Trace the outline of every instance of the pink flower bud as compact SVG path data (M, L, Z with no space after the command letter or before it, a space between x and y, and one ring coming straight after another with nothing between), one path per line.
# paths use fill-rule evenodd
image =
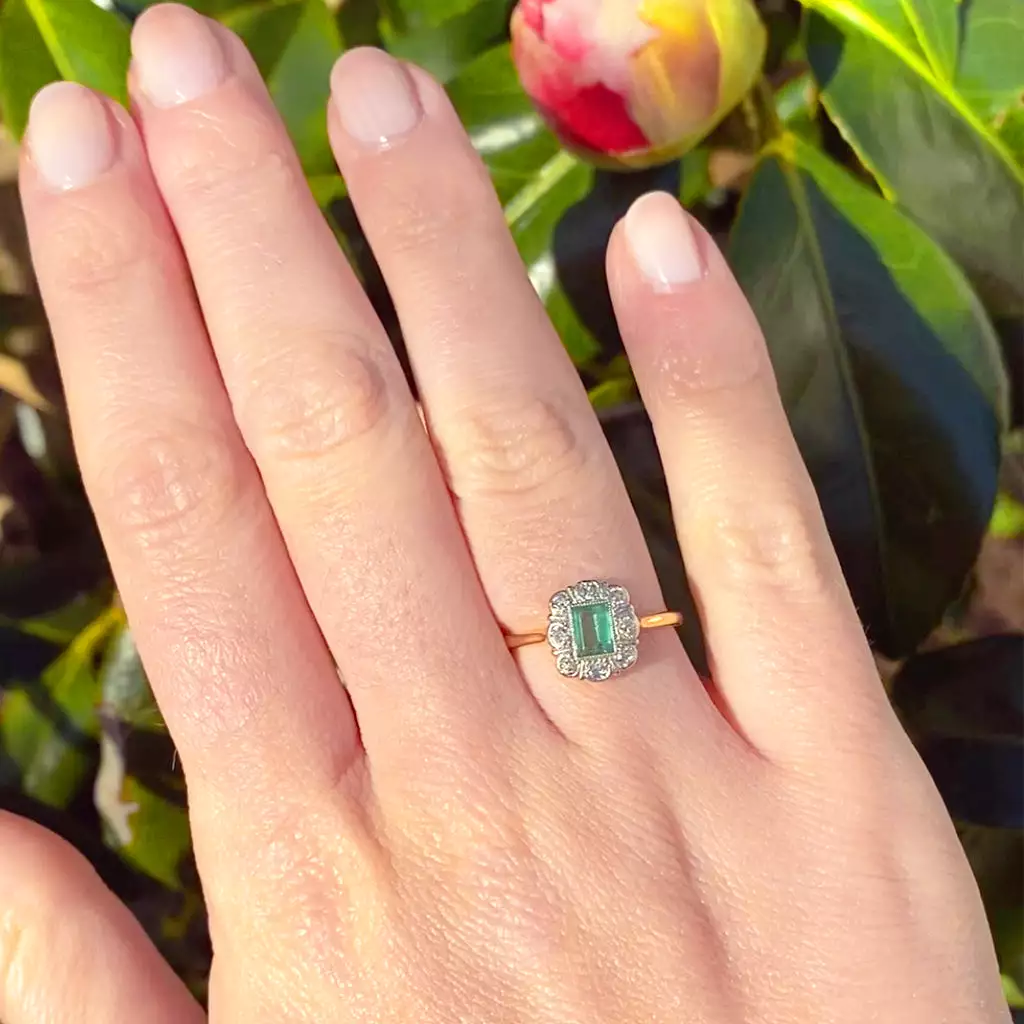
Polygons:
M605 165L635 168L665 162L693 147L739 102L760 73L766 44L765 31L751 0L519 0L511 21L512 54L525 90L563 144L589 159Z

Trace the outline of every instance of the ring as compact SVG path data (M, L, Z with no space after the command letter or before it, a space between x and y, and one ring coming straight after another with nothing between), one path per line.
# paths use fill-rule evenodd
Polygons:
M640 629L679 625L683 618L679 612L665 611L643 617L638 616L625 587L604 581L584 580L557 592L550 599L547 631L505 635L507 646L511 649L547 641L555 658L556 667L561 675L596 682L603 681L628 669L637 662Z

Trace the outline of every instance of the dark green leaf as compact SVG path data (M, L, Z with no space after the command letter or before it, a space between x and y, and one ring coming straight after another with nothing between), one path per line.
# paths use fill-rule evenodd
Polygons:
M872 172L885 192L907 210L965 269L984 299L1000 312L1015 313L1024 307L1024 173L992 129L984 123L955 88L937 78L923 59L875 15L879 0L861 0L857 6L834 0L804 0L823 14L809 13L806 24L808 57L822 89L826 110Z
M330 88L330 73L343 48L337 24L322 0L289 0L283 3L268 1L231 11L223 21L237 32L250 49L295 145L304 169L310 175L334 173L335 166L327 134L326 112Z
M406 35L399 34L389 41L389 49L395 56L424 68L445 85L475 60L506 37L509 5L503 0L483 0L466 7L465 11L434 28Z
M959 11L963 26L963 38L956 84L958 91L982 117L988 120L994 119L1015 104L1019 106L1024 98L1024 4L1019 0L960 0Z
M95 5L91 0L4 0L0 15L0 94L5 122L14 135L20 138L26 128L29 104L36 91L49 82L62 78L84 84L103 92L122 102L126 102L126 76L130 53L128 27L120 17Z
M11 625L0 624L0 690L17 682L26 682L34 679L40 675L44 669L56 659L60 653L60 647L51 641L24 631Z
M851 590L873 644L888 656L906 655L936 625L948 604L958 596L987 528L996 492L999 463L999 433L1006 386L997 340L978 301L956 266L919 228L818 151L791 136L762 159L742 205L730 244L731 263L765 331L789 419L814 481Z
M958 830L964 849L973 871L985 906L1002 973L1017 988L1024 987L1024 870L1024 835L1021 831L960 825Z
M967 823L1004 828L1024 829L1024 656L1024 635L1002 635L988 637L915 656L905 663L893 682L892 698L954 818Z

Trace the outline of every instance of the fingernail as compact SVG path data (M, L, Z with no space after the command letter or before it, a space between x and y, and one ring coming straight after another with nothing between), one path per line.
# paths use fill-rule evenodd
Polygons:
M666 292L699 279L704 274L704 266L689 219L676 199L663 191L648 194L635 201L624 218L626 238L638 267L657 292Z
M132 36L133 71L137 85L151 103L159 107L171 107L194 100L212 91L226 79L228 72L227 62L220 43L206 18L180 5L167 5L154 9L137 23Z
M331 76L332 99L342 126L351 137L365 146L385 148L410 131L419 121L422 111L413 81L402 65L382 51L370 48L359 48L349 52L337 62Z
M41 89L32 100L29 117L28 142L33 161L43 179L54 189L67 190L79 188L90 183L111 166L116 153L109 116L102 101L87 88L72 82L54 82Z

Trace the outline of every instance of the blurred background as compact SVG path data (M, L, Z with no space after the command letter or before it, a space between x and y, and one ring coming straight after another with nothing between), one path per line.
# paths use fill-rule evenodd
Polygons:
M888 692L947 803L982 889L1010 1004L1024 1010L1024 282L1024 3L1017 0L521 0L269 0L193 0L190 5L232 26L251 48L297 147L312 190L401 354L397 317L329 154L325 117L330 66L346 47L371 43L424 66L445 84L494 181L525 265L582 377L617 457L656 559L669 607L692 608L652 435L614 324L602 266L609 230L636 196L654 187L673 191L723 247L765 331L787 409ZM135 649L80 481L45 316L37 294L16 192L17 151L33 92L55 78L78 80L124 101L129 29L147 0L0 0L0 806L41 822L76 844L144 924L168 959L201 997L211 958L204 907L191 854L182 776ZM698 666L705 667L697 615L689 615L685 641Z

